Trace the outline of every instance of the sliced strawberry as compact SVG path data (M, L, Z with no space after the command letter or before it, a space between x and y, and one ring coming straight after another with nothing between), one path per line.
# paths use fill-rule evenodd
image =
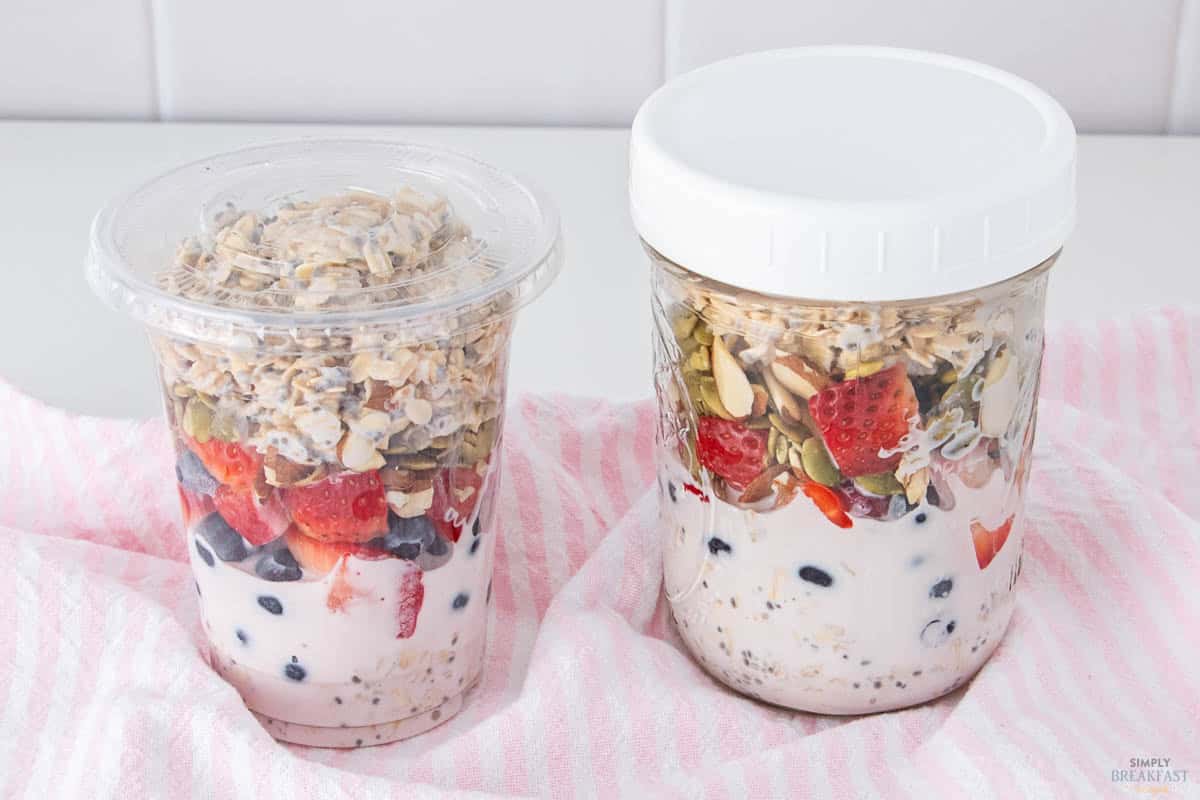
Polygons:
M283 535L290 525L289 517L276 492L272 492L265 502L260 502L250 487L238 487L222 485L217 488L213 498L216 509L228 524L254 546L261 546Z
M402 639L410 638L415 631L424 596L424 589L422 581L422 570L414 569L405 573L401 579L399 594L398 623L399 622L397 638Z
M184 525L188 528L196 520L202 518L215 510L212 500L206 496L189 491L180 485L178 489Z
M822 511L831 522L841 528L847 529L853 527L853 522L843 506L841 497L832 489L821 484L809 481L803 485L801 491L814 502L818 509Z
M458 541L464 526L468 523L478 504L481 496L482 477L472 467L457 467L440 471L433 481L434 493L432 503L427 515L439 532L446 538L454 542Z
M281 490L283 504L302 533L319 541L364 542L388 531L388 509L383 485L376 472L339 474L311 485Z
M293 527L284 535L287 547L300 565L306 572L316 575L327 574L343 556L352 556L365 560L377 560L389 557L388 552L357 543L333 541L319 541L303 534Z
M203 444L185 436L187 445L200 459L206 469L220 483L232 486L249 486L254 482L262 463L262 456L252 448L246 448L236 443L213 438Z
M347 575L349 564L349 559L344 559L341 563L330 585L326 600L327 608L332 612L344 612L348 604L358 597L366 596L363 591L355 587L349 582Z
M918 413L918 403L913 387L906 374L902 362L863 378L850 380L829 386L809 399L809 409L828 449L844 476L851 477L894 470L901 457L899 452L882 458L879 451L895 449L908 430L910 419Z
M1009 535L1016 515L1010 515L1001 525L994 529L989 529L977 520L971 522L970 527L978 564L981 570L986 568L1003 547Z
M731 487L742 490L764 469L764 464L768 434L766 430L752 429L741 423L712 416L701 416L699 420L697 435L697 455L700 463L713 473L723 478Z
M710 502L708 495L697 486L689 482L686 482L682 484L685 491L698 497L702 503L706 504Z

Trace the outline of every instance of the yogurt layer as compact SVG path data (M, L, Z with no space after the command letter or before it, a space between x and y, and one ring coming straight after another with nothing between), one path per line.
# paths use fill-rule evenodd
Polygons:
M982 489L972 490L955 481L956 506L948 511L923 503L900 521L855 520L852 529L836 530L813 504L798 501L767 515L683 491L691 477L676 470L663 500L665 588L680 635L708 671L731 687L764 701L820 713L847 714L896 708L934 698L961 685L983 664L999 643L1013 611L1013 589L1020 567L1023 519L1017 511L1005 544L985 569L979 567L970 523L1009 515L1008 486L998 471Z

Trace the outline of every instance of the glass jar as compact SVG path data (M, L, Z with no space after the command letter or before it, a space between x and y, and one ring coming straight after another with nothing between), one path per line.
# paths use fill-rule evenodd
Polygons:
M827 713L856 713L907 706L952 691L979 668L1001 640L1013 610L1013 589L1021 568L1024 496L1034 435L1045 287L1051 259L1008 281L979 291L907 302L840 304L786 300L748 292L698 276L649 249L654 262L655 380L660 411L659 458L665 591L682 639L708 671L737 690L777 704Z
M211 663L276 739L338 748L375 745L420 733L454 716L482 671L495 539L494 494L499 477L509 345L516 312L545 288L561 264L557 220L549 205L516 180L459 154L399 143L350 140L315 140L251 148L205 159L152 180L103 210L94 223L88 277L101 297L145 323L156 359L176 461L174 475Z
M1025 495L1034 438L1046 284L1073 215L1073 129L1062 111L1037 90L987 67L927 54L870 48L817 48L742 57L685 75L648 100L634 125L631 188L634 218L652 263L664 587L680 637L707 672L739 692L780 705L819 713L852 714L899 708L935 698L965 683L995 651L1009 623L1021 564ZM866 119L897 98L930 114L893 139L858 136ZM980 161L1008 174L1025 170L1028 205L988 181ZM1044 121L1050 148L1031 134L1024 153L996 155L1008 136ZM958 114L988 82L1003 89L964 122ZM780 112L774 103L788 86L805 113ZM906 166L918 156L926 160L920 178Z

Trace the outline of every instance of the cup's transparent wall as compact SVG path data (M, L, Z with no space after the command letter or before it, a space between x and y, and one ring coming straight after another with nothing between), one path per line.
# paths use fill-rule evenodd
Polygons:
M177 460L176 473L189 552L214 667L232 684L277 738L316 745L349 746L376 744L421 732L454 714L482 667L495 537L494 494L498 474L511 320L504 319L434 342L402 345L381 334L331 341L327 335L239 351L152 333Z
M1037 385L1043 346L1043 307L1049 260L1001 284L968 293L923 301L859 304L808 302L759 295L705 280L647 248L653 262L655 357L665 588L681 638L708 672L740 692L781 705L825 713L859 713L906 706L941 695L966 681L997 647L1011 616L1024 534L1024 497L1035 425Z

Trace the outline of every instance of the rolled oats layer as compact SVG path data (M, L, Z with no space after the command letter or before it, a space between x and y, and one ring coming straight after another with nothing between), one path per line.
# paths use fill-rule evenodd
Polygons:
M468 458L491 447L509 331L508 321L472 323L496 316L494 302L464 312L470 318L443 320L447 330L459 331L441 339L401 345L406 333L381 326L334 341L319 327L298 331L292 346L242 350L162 336L153 337L172 413L187 434L203 441L209 436L246 442L264 454L295 464L362 471L383 467L390 455L395 466L444 460L451 443L463 442ZM438 278L439 272L458 265L477 245L464 225L453 217L445 202L404 189L389 198L358 192L284 205L271 214L229 208L217 215L213 234L182 243L176 265L158 278L164 290L218 306L309 310L434 297L459 288L472 277L455 268L453 277ZM288 480L268 474L267 482L285 486Z

